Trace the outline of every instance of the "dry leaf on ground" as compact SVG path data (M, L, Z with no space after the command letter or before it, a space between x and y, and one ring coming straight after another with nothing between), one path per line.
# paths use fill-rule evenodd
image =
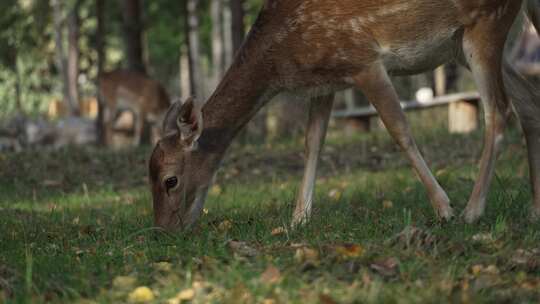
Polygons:
M410 248L419 249L428 249L434 247L439 240L428 231L419 228L414 226L407 226L399 233L393 237L390 241L390 245L398 245L405 249L412 249Z
M319 296L319 300L321 304L337 304L338 302L334 300L331 296L324 294L320 294Z
M393 208L393 202L389 200L384 200L382 203L383 209L389 209Z
M360 245L354 244L346 244L342 245L339 245L335 247L336 254L337 252L341 258L356 258L362 256L364 252L364 250Z
M270 265L269 265L266 270L262 273L260 278L262 282L269 284L275 284L280 282L281 278L281 274L279 269L274 266Z
M493 235L490 233L480 233L473 235L471 239L473 240L471 241L482 243L490 243L494 241Z
M259 255L259 251L256 249L246 244L246 242L240 241L230 240L227 244L228 247L235 253L241 256L248 257L253 257Z
M315 265L319 265L319 254L317 250L307 247L300 247L296 249L295 256L296 261L300 263L309 262Z
M231 221L227 220L225 220L218 225L218 229L221 231L227 231L231 229L233 225Z
M511 263L514 267L518 267L528 272L532 272L536 271L540 269L540 249L524 250L526 249L517 249L513 254L511 258Z
M330 198L336 201L337 201L341 198L342 194L342 192L338 189L333 189L329 191L328 196Z
M392 277L397 275L399 271L399 262L396 257L392 257L388 258L377 260L371 264L370 263L370 268L376 272L377 273L384 277Z
M272 229L271 234L272 236L276 236L279 235L284 234L286 233L286 229L283 227L279 227Z
M172 264L168 262L156 262L158 263L154 263L153 265L156 270L166 272L170 272L172 269Z

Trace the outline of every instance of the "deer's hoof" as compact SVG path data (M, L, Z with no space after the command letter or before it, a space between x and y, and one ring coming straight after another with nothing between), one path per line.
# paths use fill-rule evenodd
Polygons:
M447 204L447 205L443 207L438 209L437 215L440 220L445 221L450 221L454 216L454 212L452 208L451 208L449 204Z
M295 216L292 221L291 224L291 229L295 230L296 229L300 228L305 225L308 221L308 217L306 216Z
M483 214L483 211L478 209L479 208L466 208L462 215L463 218L466 223L471 224L475 223Z

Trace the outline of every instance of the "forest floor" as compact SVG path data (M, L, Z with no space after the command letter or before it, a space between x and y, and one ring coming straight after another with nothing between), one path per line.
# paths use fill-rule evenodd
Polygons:
M75 148L56 151L38 150L15 154L0 154L0 302L137 303L366 303L436 303L455 302L488 303L498 302L527 303L540 302L540 223L527 220L531 198L524 143L517 130L511 130L507 138L488 199L487 213L477 224L467 225L458 217L446 224L436 221L424 190L396 146L382 130L346 139L338 133L330 134L319 171L312 222L294 231L288 226L303 168L302 145L299 139L268 145L236 145L232 147L210 193L199 225L193 231L169 234L152 227L151 198L146 176L147 160L151 147L113 152L91 148ZM442 185L447 190L457 214L462 212L473 185L482 137L480 131L470 135L449 135L444 129L416 131L419 146Z

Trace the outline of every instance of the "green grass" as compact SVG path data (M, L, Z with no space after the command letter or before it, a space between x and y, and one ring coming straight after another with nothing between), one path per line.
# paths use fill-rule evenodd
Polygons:
M499 161L486 215L475 225L466 225L459 218L442 224L436 221L423 189L402 155L382 131L347 139L332 132L320 166L313 219L308 225L295 231L287 229L302 171L302 148L299 139L265 146L233 146L218 176L199 226L192 231L171 235L152 227L151 199L146 182L146 161L151 147L116 152L87 149L69 149L58 151L39 151L0 155L0 302L124 303L137 286L148 286L154 294L154 303L165 303L182 291L194 291L195 295L186 295L195 303L429 303L460 302L481 303L504 302L533 303L540 301L540 224L526 221L530 198L525 153L521 137L512 131ZM480 151L481 133L464 136L448 135L444 130L422 130L417 137L425 157L452 199L453 206L458 213L462 211L472 187L476 170L475 162ZM416 226L408 237L398 233Z

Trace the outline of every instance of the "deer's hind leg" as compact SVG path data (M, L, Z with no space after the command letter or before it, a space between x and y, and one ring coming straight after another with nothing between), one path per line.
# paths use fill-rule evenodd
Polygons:
M135 109L134 110L134 129L133 142L133 146L137 147L140 146L142 137L144 131L145 123L145 118L144 111L139 108Z
M386 70L382 63L374 63L372 66L353 78L357 85L377 110L387 129L390 134L406 154L419 177L426 189L432 205L438 217L444 219L450 219L453 215L453 211L450 206L448 197L431 172L419 151L410 131L409 126L404 113L400 105L398 96L390 80Z
M292 221L292 227L297 226L307 221L310 215L312 206L318 161L323 147L334 98L332 94L311 99L310 103L309 118L306 132L305 147L305 157L306 157L304 174L301 186L298 193Z
M503 138L503 134L506 120L510 113L510 109L507 96L505 92L502 74L502 57L507 34L515 15L508 14L502 19L485 17L470 28L466 29L463 38L463 52L466 60L472 72L481 97L484 113L485 126L484 143L479 172L475 185L463 215L466 222L471 223L483 215L486 204L486 198L494 172L494 168L498 150Z
M507 93L510 97L519 118L526 140L527 144L530 179L533 195L533 204L531 212L531 218L536 220L540 218L540 91L530 82L517 72L509 63L505 62L503 66L503 74Z

